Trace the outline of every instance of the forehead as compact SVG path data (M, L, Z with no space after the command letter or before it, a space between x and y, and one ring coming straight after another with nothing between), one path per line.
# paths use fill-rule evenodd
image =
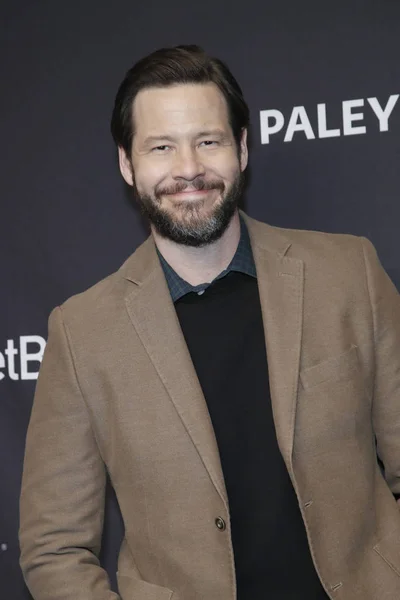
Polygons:
M182 84L165 87L144 89L138 92L133 104L133 115L135 135L139 137L143 135L155 135L163 133L185 132L198 127L203 128L215 127L229 129L229 124L227 104L223 94L213 82L204 84Z

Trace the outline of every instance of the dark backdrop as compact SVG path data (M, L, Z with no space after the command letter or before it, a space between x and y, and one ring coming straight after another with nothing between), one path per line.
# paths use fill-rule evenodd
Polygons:
M25 436L40 359L47 333L47 318L51 309L69 296L83 290L117 268L147 235L139 216L131 205L117 168L116 155L109 132L109 120L115 92L126 70L141 56L161 46L195 42L226 61L241 84L252 112L250 179L244 207L250 215L276 225L359 234L369 237L377 248L384 266L400 287L399 224L400 93L399 72L400 3L396 0L333 2L286 0L204 0L197 3L179 0L112 1L2 0L0 6L0 116L1 154L0 259L1 263L0 336L0 596L14 600L28 600L18 565L18 501ZM107 512L103 558L114 582L115 557L122 529L115 502L111 499ZM383 112L391 101L392 110L386 124L379 120L367 99L375 98ZM281 130L261 139L260 110L266 127ZM340 131L324 135L323 114L328 128Z

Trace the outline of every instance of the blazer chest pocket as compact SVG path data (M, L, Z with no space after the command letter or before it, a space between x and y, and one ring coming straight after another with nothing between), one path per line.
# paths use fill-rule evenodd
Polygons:
M304 370L300 374L301 385L299 389L296 417L296 431L300 434L297 438L299 444L298 449L304 452L318 453L329 451L337 451L341 444L362 447L361 438L370 445L371 433L370 404L358 358L358 351L357 346L351 346L348 350L336 356Z
M172 591L167 588L158 586L147 582L138 578L131 576L128 574L124 574L119 571L117 574L118 589L122 600L178 600L178 596Z
M400 533L397 529L384 538L377 544L375 545L374 550L393 570L400 577Z
M304 389L307 390L326 382L337 381L354 377L359 369L359 364L357 352L357 346L352 345L348 350L334 357L321 362L314 366L302 370L300 374L300 380Z

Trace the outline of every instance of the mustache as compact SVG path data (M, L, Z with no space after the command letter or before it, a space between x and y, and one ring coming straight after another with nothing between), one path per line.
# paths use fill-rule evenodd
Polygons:
M189 182L180 181L171 186L157 187L155 193L156 198L159 198L163 195L171 194L171 195L180 193L190 189L194 191L205 191L214 189L218 190L222 193L225 188L223 181L219 180L207 180L200 178Z

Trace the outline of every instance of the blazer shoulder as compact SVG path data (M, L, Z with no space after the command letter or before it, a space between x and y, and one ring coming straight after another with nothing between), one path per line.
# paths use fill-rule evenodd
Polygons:
M351 279L365 279L365 248L372 248L375 255L372 244L365 237L343 233L331 233L320 231L314 231L291 229L285 229L281 232L292 242L286 256L303 260L309 271L314 270L329 277L346 278L346 274Z
M123 303L128 290L133 284L126 280L124 276L125 266L132 256L132 254L121 266L120 268L96 283L85 290L70 297L61 304L60 307L64 322L68 328L85 330L92 324L106 321L111 322L117 313Z
M343 252L362 252L363 240L366 241L363 237L352 234L342 233L334 233L315 230L307 230L283 228L276 228L290 241L295 250L312 252L319 251L332 252L335 254Z
M105 302L114 294L116 286L118 285L119 273L119 269L117 271L107 276L85 290L74 295L65 300L60 306L64 314L69 316L75 313L84 312L88 310L92 311Z
M363 245L373 249L372 244L365 237L344 233L331 233L320 231L279 227L251 219L247 217L247 221L254 243L265 248L286 256L306 260L315 260L327 259L336 260L342 257L348 258L352 256L358 261L363 257Z

